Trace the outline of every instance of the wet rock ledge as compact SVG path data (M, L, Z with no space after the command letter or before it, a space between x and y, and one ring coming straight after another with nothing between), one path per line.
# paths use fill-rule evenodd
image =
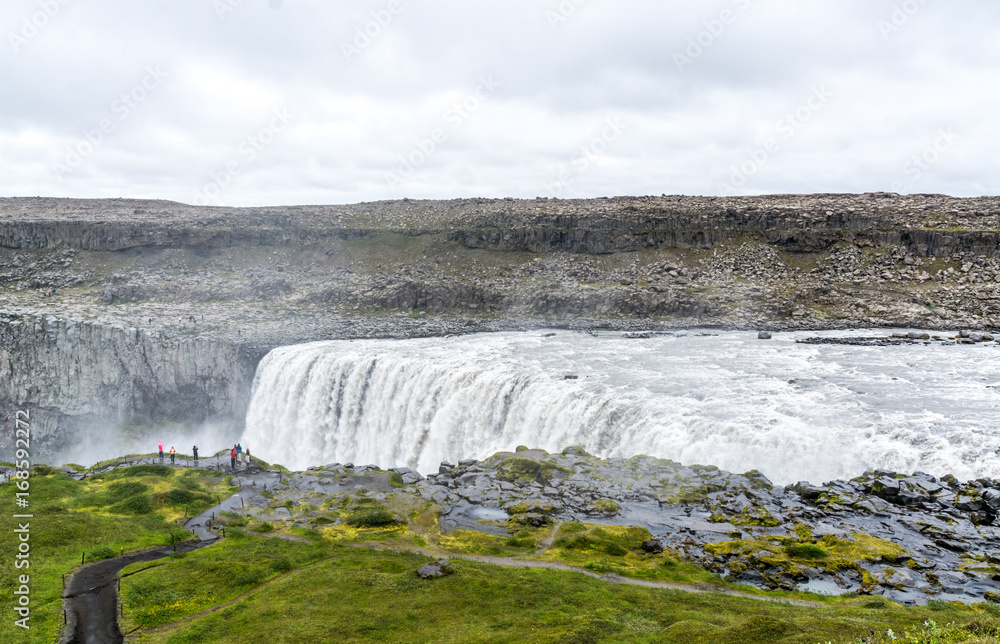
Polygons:
M461 528L506 537L522 530L569 522L646 528L652 537L641 544L642 551L694 562L730 581L771 589L803 590L829 594L878 594L903 603L925 603L929 600L1000 601L996 582L1000 580L1000 480L985 478L963 482L951 477L877 470L848 481L774 486L761 472L729 473L712 466L686 465L646 456L600 459L575 446L556 454L521 447L515 452L501 452L483 461L464 460L456 464L442 463L438 472L424 476L405 467L382 470L374 465L332 464L285 476L282 483L251 503L257 519L303 525L339 524L342 518L330 519L314 506L317 496L333 497L365 487L375 502L404 499L438 506L438 524L444 533Z

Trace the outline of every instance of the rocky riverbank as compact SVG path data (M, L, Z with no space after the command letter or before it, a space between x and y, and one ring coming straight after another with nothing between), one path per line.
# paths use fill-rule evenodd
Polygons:
M653 566L672 560L692 561L728 580L767 589L801 590L829 594L878 594L905 603L925 603L929 600L1000 601L996 583L1000 578L1000 481L986 478L966 482L920 473L870 472L851 480L776 486L757 470L737 475L711 466L687 465L649 457L597 459L579 448L568 448L558 455L522 447L484 460L441 464L439 471L425 475L403 468L381 469L374 465L331 464L289 474L251 499L240 515L280 530L291 526L335 530L351 521L347 506L363 497L368 511L387 513L382 525L403 527L416 536L448 545L448 533L480 532L504 548L525 548L522 555L555 558L579 550L602 557L613 567L617 557L636 557ZM631 526L647 531L628 553L602 542L600 526ZM434 525L423 519L430 507L437 518ZM568 534L559 540L545 535Z

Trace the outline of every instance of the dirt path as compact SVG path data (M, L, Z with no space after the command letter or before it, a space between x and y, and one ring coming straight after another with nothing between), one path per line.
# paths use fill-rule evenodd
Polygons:
M70 636L60 641L68 644L117 644L124 641L117 622L118 604L118 575L123 568L133 563L160 559L169 556L174 550L173 545L131 554L86 565L75 573L69 581L63 595L67 613L67 626L65 632ZM215 539L200 541L187 541L176 545L176 552L189 552L214 543Z
M538 547L535 552L536 556L542 554L552 546L555 540L559 528L562 524L562 521L556 521L549 535L538 544Z
M406 550L435 558L453 560L464 560L493 565L521 568L546 569L577 573L609 583L703 594L721 594L759 601L783 603L806 607L820 607L822 602L782 597L770 597L705 583L696 584L638 579L625 577L612 573L601 574L585 569L557 562L533 560L487 555L474 555L447 553L424 548L410 548ZM365 547L375 550L396 551L391 548L385 548L380 544L369 542L355 545Z
M60 640L61 644L118 644L125 642L117 621L119 609L118 577L121 570L132 563L157 560L168 556L175 551L173 546L164 546L86 565L74 573L68 583L63 596L68 621ZM258 487L244 486L237 493L188 521L184 527L195 533L199 541L186 541L176 545L176 552L189 552L215 543L219 537L209 529L209 521L216 513L242 508L246 501L257 494L262 483L278 477L267 472L250 472L245 470L237 473L243 477L258 481Z

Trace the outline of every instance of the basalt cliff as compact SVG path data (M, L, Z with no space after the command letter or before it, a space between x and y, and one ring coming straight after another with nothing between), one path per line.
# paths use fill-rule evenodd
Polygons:
M211 425L224 437L239 434L257 362L272 347L313 340L359 337L406 337L547 326L640 330L698 326L779 330L885 326L988 331L1000 325L1000 197L957 199L942 195L867 194L720 198L671 196L570 200L465 199L446 201L406 200L348 205L247 208L196 207L163 201L0 198L0 411L29 407L35 415L39 457L72 441L88 428ZM0 440L4 449L11 440L9 427Z

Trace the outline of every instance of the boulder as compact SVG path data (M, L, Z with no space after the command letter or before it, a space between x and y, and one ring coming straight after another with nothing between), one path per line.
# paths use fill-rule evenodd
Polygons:
M772 335L770 332L764 331L760 331L758 334L758 339L764 340L768 340L772 339Z
M412 484L423 480L423 477L419 473L413 472L408 472L402 475L402 479L405 484Z
M423 579L434 579L444 577L454 573L450 563L446 560L440 560L426 564L417 570L417 575Z
M983 500L989 508L995 511L1000 510L1000 490L990 488L984 490L981 495Z
M826 491L825 490L814 486L805 481L801 481L787 488L785 488L798 493L803 499L810 500L815 500Z
M641 544L641 549L645 552L652 554L658 554L663 552L663 547L661 543L658 539L653 539L645 541Z

